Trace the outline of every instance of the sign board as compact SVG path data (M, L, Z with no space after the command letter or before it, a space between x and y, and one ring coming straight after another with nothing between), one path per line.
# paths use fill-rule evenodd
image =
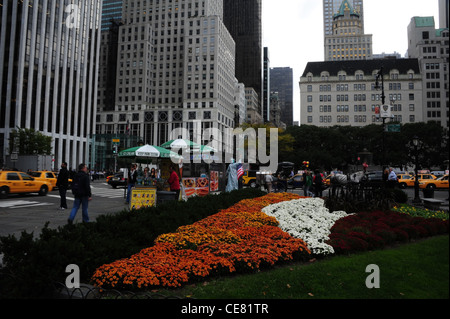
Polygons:
M392 116L391 106L389 105L382 105L379 110L380 117L383 118L391 118Z
M387 124L385 128L385 132L401 132L401 125L399 124Z
M155 206L156 202L156 188L135 188L137 189L132 189L131 195L130 206L130 210L135 210L147 207Z
M112 143L117 144L121 143L120 142L120 139L112 139Z

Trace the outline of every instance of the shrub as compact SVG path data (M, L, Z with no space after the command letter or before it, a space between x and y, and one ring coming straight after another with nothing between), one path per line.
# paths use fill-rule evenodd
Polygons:
M0 284L0 296L7 296L11 298L42 298L50 297L53 292L53 281L64 282L67 275L64 270L68 264L77 264L80 268L81 281L87 281L96 268L103 264L132 255L144 248L150 247L158 236L162 234L175 231L178 227L191 224L230 206L244 199L264 196L264 192L254 189L242 189L242 190L203 197L192 198L185 202L168 202L157 207L152 207L136 211L128 211L106 214L97 218L95 222L84 224L67 225L56 229L49 229L47 223L38 238L33 239L33 235L25 232L18 238L14 236L0 237L0 253L4 254L3 261L5 265L1 271L6 274L12 274Z

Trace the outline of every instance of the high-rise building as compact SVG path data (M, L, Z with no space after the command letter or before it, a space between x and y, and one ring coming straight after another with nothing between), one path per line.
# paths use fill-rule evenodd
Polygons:
M261 102L262 110L262 114L264 122L269 122L270 120L270 92L271 88L270 79L270 60L269 49L268 47L264 47L263 62L263 78L262 97Z
M125 0L123 4L122 23L118 31L118 54L115 104L113 109L104 104L100 106L96 134L125 134L138 137L145 143L153 145L160 145L166 142L175 128L186 128L193 138L194 125L201 125L201 133L210 128L216 128L221 131L229 127L234 127L235 111L234 101L236 80L235 73L235 43L223 22L223 0L187 0L177 1L167 0L151 1Z
M262 79L263 75L262 66L263 53L262 40L262 0L223 0L224 14L223 19L226 26L233 38L236 44L236 77L240 83L244 83L245 87L252 87L258 95L260 100L262 100Z
M423 115L424 121L428 122L432 121L440 123L444 127L449 127L449 28L436 29L434 17L413 17L408 27L408 57L418 59L420 64L423 82L423 97L424 101L423 106Z
M337 12L333 14L332 23L332 34L325 34L324 45L325 61L356 60L364 60L371 59L373 54L372 49L372 35L366 34L364 32L364 22L362 14L352 6L349 0L343 0Z
M289 67L276 67L270 69L270 83L272 92L278 92L278 96L280 109L280 121L289 126L293 126L293 69Z
M343 0L323 0L323 10L324 32L324 36L328 36L333 34L333 17L339 10ZM363 32L364 32L364 13L363 0L353 0L351 3L356 12L358 12L361 16Z
M103 0L102 13L101 27L102 31L108 31L111 26L114 20L116 23L121 20L122 16L122 14L123 0Z
M450 0L439 0L439 28L449 28L449 18L450 4Z
M100 21L102 4L101 0L87 0L76 3L68 0L51 1L47 0L41 1L32 0L16 1L1 1L0 11L0 161L4 159L6 154L13 151L8 149L8 141L11 130L17 128L30 128L52 137L52 147L55 169L65 160L74 169L81 162L89 163L90 138L94 128L97 103L97 93L98 55L100 43Z

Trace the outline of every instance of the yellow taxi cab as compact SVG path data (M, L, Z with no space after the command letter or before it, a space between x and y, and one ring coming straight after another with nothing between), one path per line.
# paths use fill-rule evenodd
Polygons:
M431 189L448 189L449 187L449 175L445 175L437 179L430 179L419 182L419 187L422 189L426 189L424 188Z
M48 181L35 179L35 178L23 172L17 171L0 171L0 197L3 198L7 197L8 194L29 193L39 193L39 195L44 196L48 193L52 186Z
M424 174L420 174L420 173L418 174L419 184L421 181L434 180L438 178L434 175L429 173Z
M57 175L54 172L50 171L31 171L33 172L29 172L28 174L33 177L37 180L42 180L47 181L51 184L52 188L48 190L51 191L55 188L56 188L57 179Z
M402 188L410 187L414 187L415 179L415 177L410 175L411 174L399 174L397 175L398 179L398 185Z

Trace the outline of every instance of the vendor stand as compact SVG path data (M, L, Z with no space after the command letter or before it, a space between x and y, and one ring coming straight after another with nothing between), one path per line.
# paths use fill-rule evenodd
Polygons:
M217 156L211 154L211 152L216 152L216 150L208 146L202 145L189 140L181 139L174 139L163 144L160 146L169 149L177 149L189 154L189 161L180 163L180 175L179 173L182 189L182 196L186 199L190 197L197 196L203 197L211 193L215 193L219 191L219 182L222 172L220 164L215 163L207 164L206 160L213 162L213 160L217 160Z
M141 164L138 170L138 174L135 186L131 191L130 204L130 210L138 209L157 205L159 203L169 200L174 200L174 193L170 192L170 188L167 182L169 175L169 168L172 163L172 158L179 160L181 157L175 153L161 147L150 145L144 145L121 151L118 156L121 158L128 158L133 159L134 162ZM143 164L159 167L159 172L155 178L144 174L142 167Z

